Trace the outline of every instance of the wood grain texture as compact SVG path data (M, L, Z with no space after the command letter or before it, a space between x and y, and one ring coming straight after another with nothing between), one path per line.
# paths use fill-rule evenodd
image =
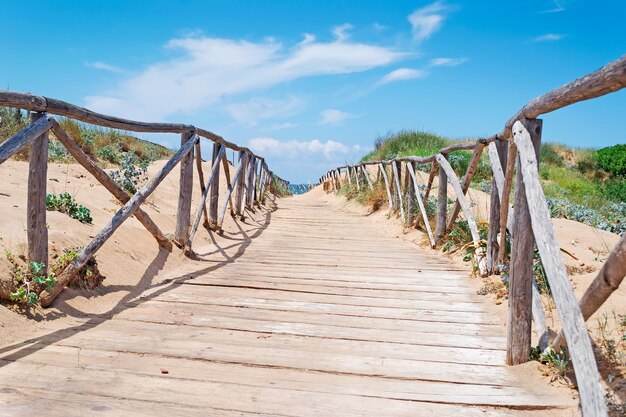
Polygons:
M332 206L297 197L278 200L278 210L271 213L267 227L246 245L223 249L228 253L209 255L214 262L210 272L196 272L190 280L183 271L172 283L159 285L120 308L114 315L81 319L75 326L0 349L0 395L3 413L14 416L59 415L70 417L100 414L110 416L221 416L225 415L309 417L318 416L504 416L553 415L575 411L575 401L541 382L540 374L521 374L503 365L505 337L497 315L485 307L465 271L451 271L449 261L440 255L417 250L413 244L389 236L364 217L348 214ZM345 244L337 251L337 238ZM246 231L232 237L241 240ZM294 259L304 266L293 267ZM197 266L205 271L206 261Z
M48 160L48 147L49 139L47 129L41 135L37 137L31 142L29 155L28 176L27 213L26 224L28 251L28 262L42 263L46 266L42 269L42 275L47 275L48 257L48 231L46 223L47 166ZM39 113L33 113L31 116L31 122L35 122L39 119L47 120L47 115Z
M483 143L477 143L474 148L472 156L469 163L465 174L461 182L461 188L463 192L463 195L465 195L470 186L473 177L479 164L482 153L485 146ZM454 224L456 220L461 209L461 202L457 199L450 214L448 221L447 229L450 229Z
M600 377L587 330L585 326L582 313L575 296L568 277L550 217L548 206L539 181L537 150L533 147L532 134L525 125L518 121L513 125L513 137L518 148L524 188L526 192L527 203L530 209L532 229L558 312L562 322L564 335L568 343L569 351L575 370L581 399L581 406L584 416L608 416L604 396L604 391L600 383ZM530 128L536 127L531 124Z
M533 270L534 240L529 206L527 200L526 189L523 184L525 179L522 175L521 162L518 156L515 184L516 184L514 202L515 209L514 230L511 245L511 251L509 287L509 304L507 328L508 332L507 345L507 364L516 365L530 360L532 321L532 294ZM528 127L533 132L532 144L538 157L541 140L541 131L542 123L540 119L526 121Z
M201 195L205 195L205 182L203 169L202 162L201 144L198 140L194 147L194 151L196 164L196 170L198 174ZM210 224L209 221L209 215L207 209L205 205L203 212L204 216L204 226L208 228Z
M193 187L193 147L190 147L191 151L185 154L181 161L179 185L179 195L177 211L176 226L174 236L175 242L186 250L186 246L189 240L191 207L191 202ZM196 136L191 133L186 132L181 134L181 149L189 141Z
M219 191L220 179L219 180L220 173L219 166L220 166L225 149L222 145L214 142L212 152L212 175L215 178L206 186L210 188L208 204L209 220L210 226L216 226L218 218ZM214 167L218 167L215 171Z
M239 159L239 163L242 167L242 172L237 183L236 189L235 210L235 214L239 216L243 215L243 200L245 193L245 184L247 160L247 154L241 150L238 157Z
M391 194L389 181L385 166L382 162L379 165L379 171L382 175L384 182L387 196L388 200L388 207L391 209L393 206L393 200Z
M241 176L242 176L245 163L245 159L241 159L235 173L232 179L232 183L229 184L226 198L224 200L220 216L218 220L218 228L222 229L221 228L225 217L226 210L232 194L234 190L239 182ZM231 212L234 214L234 211ZM232 203L231 206L232 209Z
M45 134L46 131L51 128L53 118L47 117L39 117L32 121L30 125L23 129L0 144L0 164L1 164L11 157L24 147L30 144L38 138Z
M407 167L415 190L415 197L417 201L427 234L432 248L436 247L436 244L430 225L424 203L420 194L419 188L416 177L414 169L411 163L407 163Z
M189 239L185 246L191 249L193 239L197 231L206 205L210 190L212 189L215 182L219 181L220 162L225 153L226 148L221 145L217 145L218 147L217 151L213 158L213 164L205 188L205 190L201 197L197 207L195 217L189 235ZM213 227L217 228L217 219L212 225ZM228 204L228 198L224 201Z
M579 303L583 319L586 321L605 303L612 293L616 291L620 286L626 274L626 233L612 250L607 259L598 273L583 295ZM560 332L553 344L556 347L566 347L566 342L563 336L563 332Z
M82 249L74 261L68 265L64 271L60 274L55 285L49 290L42 291L40 295L40 303L43 308L49 306L76 274L95 254L113 234L125 220L135 213L140 206L179 162L193 150L194 143L198 138L193 134L170 159L157 174L124 205L95 237L91 242Z
M405 217L404 203L402 193L401 183L400 176L400 170L398 166L399 162L394 161L391 163L394 182L396 206L399 208L402 221L404 221Z
M53 121L52 130L57 139L66 149L74 159L86 169L90 173L119 201L123 204L127 203L130 198L128 194L111 179L109 175L92 160L72 139L61 127L56 121ZM158 227L145 211L138 207L134 215L137 219L156 239L160 246L170 251L172 250L172 243Z
M517 156L517 149L514 142L509 142L507 158L507 163L504 180L502 188L502 198L500 206L500 230L506 230L509 224L511 226L509 230L513 233L514 229L513 225L514 215L509 205L511 189L515 172L515 167ZM498 257L500 263L504 263L506 256L506 234L501 233L501 237Z
M465 197L464 190L453 169L445 157L441 154L436 154L436 161L440 164L440 169L444 171L448 180L453 187L459 203L462 209L470 231L475 249L474 256L476 264L478 267L480 275L484 277L487 275L486 257L484 251L480 244L481 241L476 222L470 207L469 203Z
M439 179L438 186L437 207L435 237L436 242L439 243L440 239L445 235L447 224L447 185L448 181L446 171L439 166Z

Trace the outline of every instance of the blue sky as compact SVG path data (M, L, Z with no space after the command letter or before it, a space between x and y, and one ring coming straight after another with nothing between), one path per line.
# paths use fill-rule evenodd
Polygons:
M294 182L315 181L327 168L356 160L370 149L376 136L403 129L421 129L456 138L476 137L500 132L505 121L530 99L594 70L626 53L626 1L541 0L523 1L245 1L48 1L3 1L0 22L0 87L58 98L102 112L147 121L189 122L212 131L261 153L279 175ZM620 92L544 115L544 140L579 146L603 146L626 142L626 134L621 127L626 111L626 92ZM166 135L143 136L173 147L180 139Z

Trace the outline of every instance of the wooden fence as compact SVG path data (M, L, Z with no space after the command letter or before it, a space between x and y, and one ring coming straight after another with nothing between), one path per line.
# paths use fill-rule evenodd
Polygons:
M228 207L232 216L243 216L246 208L250 209L263 203L266 190L270 192L277 182L286 188L289 184L270 171L265 160L248 149L227 141L214 133L190 125L166 123L145 123L100 114L59 100L28 94L0 90L0 106L27 110L32 112L30 125L0 144L0 165L25 146L30 146L28 190L27 221L28 261L48 264L48 240L46 224L46 193L48 150L48 131L52 131L78 163L90 173L123 205L107 224L78 255L57 278L56 285L40 294L40 302L43 307L48 306L63 289L114 233L125 220L134 215L153 236L161 246L171 250L172 243L141 207L144 202L170 172L180 163L180 178L176 225L173 242L184 250L186 254L190 254L194 236L204 216L204 226L220 232ZM64 116L83 122L105 127L137 132L179 133L181 137L181 146L157 174L131 197L115 183L108 174L93 161L61 127L51 114ZM212 167L206 179L202 168L201 137L213 142L212 155ZM194 160L202 194L193 219L191 213L194 166ZM239 152L238 163L232 178L225 152L227 148ZM220 165L222 165L228 189L220 206L219 199Z
M533 252L536 244L542 261L562 325L561 335L553 342L556 347L567 344L577 378L584 416L607 416L607 410L589 335L584 323L619 286L626 274L626 235L619 242L578 304L569 280L552 225L546 199L539 182L538 163L542 126L539 116L577 102L601 96L626 87L626 55L596 71L532 100L506 122L503 131L493 136L451 145L428 157L406 156L383 161L369 161L333 169L319 179L326 191L338 191L343 185L355 183L357 189L374 187L370 169L377 170L386 190L389 207L400 214L408 223L417 227L421 219L433 249L453 225L461 210L468 223L475 249L475 260L481 275L486 276L494 272L495 265L504 263L507 232L511 242L507 347L507 362L512 365L529 361L531 351L531 325L534 320L541 350L548 346L548 330L533 273ZM485 148L488 154L493 175L487 243L482 241L466 194ZM448 154L460 150L471 150L473 154L464 177L459 179L448 162ZM431 230L425 207L436 175L439 179L435 232ZM429 176L422 193L415 171L415 164L430 164ZM448 212L447 183L453 187L456 198L452 211ZM509 201L514 175L516 185L513 199L514 213ZM413 219L411 204L419 205L420 218Z

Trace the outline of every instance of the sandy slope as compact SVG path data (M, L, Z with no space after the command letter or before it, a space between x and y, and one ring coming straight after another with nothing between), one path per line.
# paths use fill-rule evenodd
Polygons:
M201 226L194 242L194 251L205 256L195 261L186 259L176 247L172 253L159 249L155 240L134 217L126 221L96 255L100 270L106 277L103 286L93 291L66 289L51 309L34 308L17 312L15 306L0 303L0 342L4 343L30 336L34 333L67 326L75 320L90 314L103 314L114 311L124 303L140 295L143 291L187 272L206 268L206 263L224 259L224 254L213 254L212 238L231 248L229 256L234 256L259 229L269 215L269 200L264 209L250 214L246 223L236 222L227 214L224 226L224 237L209 232ZM90 209L93 219L93 225L81 223L60 212L47 212L51 256L68 247L86 245L100 230L119 208L117 201L82 166L75 164L48 164L48 192L57 194L66 191L73 195L76 201ZM26 254L26 206L27 162L6 161L0 168L0 278L8 279L11 268L4 251L10 251L17 256ZM174 232L178 193L179 169L175 168L142 207L166 235ZM191 215L194 216L200 193L196 177ZM148 172L152 175L162 167L164 160L151 165ZM221 195L226 189L226 182L222 172L220 188ZM205 176L209 171L210 164L204 163Z

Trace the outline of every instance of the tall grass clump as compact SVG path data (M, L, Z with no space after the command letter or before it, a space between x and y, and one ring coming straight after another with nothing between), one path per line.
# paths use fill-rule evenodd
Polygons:
M440 149L450 144L451 140L438 135L421 131L403 130L396 133L389 132L385 135L378 137L375 141L375 149L371 152L362 158L362 161L373 160L385 160L400 156L414 155L419 156L427 156L435 153Z

